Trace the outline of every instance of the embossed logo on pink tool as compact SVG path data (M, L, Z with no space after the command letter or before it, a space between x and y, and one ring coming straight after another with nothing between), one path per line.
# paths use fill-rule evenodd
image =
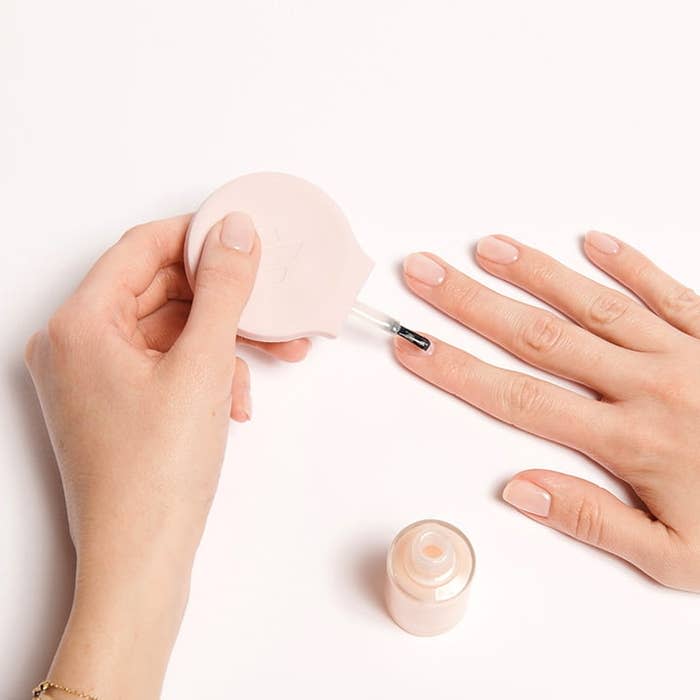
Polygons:
M357 295L373 267L372 261L359 247L348 221L339 207L326 193L306 180L282 173L264 172L245 175L226 184L214 192L193 216L186 238L184 260L186 273L193 290L199 260L206 235L214 224L233 210L247 213L254 223L261 241L261 261L256 282L239 324L239 335L259 341L283 341L315 335L336 337L351 312L388 332L402 336L424 351L430 348L430 340L404 327L396 320L357 301Z

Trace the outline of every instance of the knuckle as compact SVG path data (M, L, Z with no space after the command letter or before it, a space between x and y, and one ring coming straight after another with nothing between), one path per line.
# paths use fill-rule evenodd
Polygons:
M123 233L120 238L118 242L128 242L135 238L139 238L143 233L146 224L139 224L130 228Z
M197 272L197 288L206 290L221 295L238 295L248 290L252 283L252 272L249 265L233 264L235 265L216 264L212 262L203 262Z
M512 379L506 384L501 396L502 409L509 422L517 424L521 422L522 418L529 414L542 411L545 404L545 398L540 387L536 381L529 377L522 375Z
M528 285L535 289L541 289L550 286L555 273L554 265L547 261L540 261L532 264L528 270Z
M691 288L680 286L675 287L663 296L660 302L661 311L671 315L700 313L700 297Z
M156 227L151 223L142 223L134 226L126 231L119 240L118 245L133 245L134 249L138 248L140 256L145 257L147 264L160 267L160 262L165 256L165 252L167 248L166 240Z
M564 336L564 328L562 322L557 319L554 315L546 313L538 313L533 320L529 320L524 323L520 334L520 345L525 348L544 354L550 353L558 347L562 341Z
M588 309L587 316L590 322L596 325L601 324L606 325L614 322L624 315L629 309L631 302L621 295L610 292L603 292L594 298Z
M462 279L457 282L446 285L444 291L449 307L448 312L452 315L459 319L465 319L472 315L481 292L481 286L477 283L471 281L467 279Z
M81 309L80 304L76 301L69 301L56 312L49 320L46 329L46 334L50 346L57 349L72 347L76 346L84 335L88 326L88 318L85 311Z
M649 260L642 258L637 264L633 264L630 271L630 279L637 283L645 284L653 278L656 268Z
M139 239L148 238L154 241L156 245L162 244L162 238L159 234L157 228L154 228L153 223L154 222L137 224L126 230L121 236L120 241L130 241L133 239Z
M47 324L47 334L51 345L60 346L64 344L71 335L72 320L70 316L64 309L59 309L49 320Z
M441 370L441 375L442 383L450 392L458 395L462 394L466 382L469 376L469 372L468 368L457 360L452 360L442 365Z
M597 546L603 541L603 535L604 521L599 503L596 499L584 496L578 505L573 515L573 524L572 531L574 536L581 541Z

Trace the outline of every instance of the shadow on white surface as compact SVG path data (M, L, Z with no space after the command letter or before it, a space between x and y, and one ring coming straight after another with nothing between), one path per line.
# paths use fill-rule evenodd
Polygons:
M68 533L62 487L40 406L28 374L17 358L12 358L8 371L8 382L19 420L23 444L27 446L26 461L19 468L24 468L29 504L22 508L28 518L37 519L32 525L44 534L18 544L26 564L8 573L14 578L11 595L15 600L4 601L9 612L8 628L15 631L14 663L7 687L8 697L28 697L31 688L44 678L59 640L69 612L72 598L74 575L74 552ZM38 551L31 548L41 542Z
M381 614L385 614L384 592L386 548L377 548L358 553L356 564L356 572L357 576L356 583L358 588L373 608Z

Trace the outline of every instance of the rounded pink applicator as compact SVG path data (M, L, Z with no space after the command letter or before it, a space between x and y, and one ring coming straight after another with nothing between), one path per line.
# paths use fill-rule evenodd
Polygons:
M206 235L215 223L233 211L246 212L253 221L261 241L261 260L254 288L239 323L239 334L253 340L273 342L317 335L337 337L348 314L352 312L388 332L402 336L425 351L430 348L430 340L404 327L396 320L355 300L372 268L373 263L359 247L346 217L336 203L318 187L300 178L281 173L264 172L242 176L217 189L201 206L192 218L186 238L184 260L186 274L192 288Z

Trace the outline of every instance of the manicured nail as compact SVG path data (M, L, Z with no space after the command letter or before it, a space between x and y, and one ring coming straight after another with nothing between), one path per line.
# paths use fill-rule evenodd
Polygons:
M251 394L249 389L244 396L242 404L242 409L246 416L248 421L252 419L252 399Z
M615 239L608 235L597 231L591 231L585 235L586 242L595 248L600 252L607 254L614 254L618 253L620 249L620 245Z
M513 245L494 236L489 236L479 240L477 246L477 251L478 255L492 262L500 264L508 264L517 260L519 256L519 250Z
M545 490L531 482L524 479L514 479L505 486L502 495L503 499L520 510L542 517L547 517L549 513L551 505L551 495Z
M223 226L220 235L220 240L224 246L247 254L251 252L253 248L255 240L255 229L252 221L249 216L241 212L231 212L223 219Z
M423 254L419 253L414 253L405 258L403 268L406 275L420 282L429 286L438 286L444 281L446 274L445 269L435 261Z
M429 347L425 350L418 347L401 337L398 336L394 338L394 345L396 352L404 356L413 356L419 358L424 358L432 355L434 351L435 345L434 341L431 340Z

